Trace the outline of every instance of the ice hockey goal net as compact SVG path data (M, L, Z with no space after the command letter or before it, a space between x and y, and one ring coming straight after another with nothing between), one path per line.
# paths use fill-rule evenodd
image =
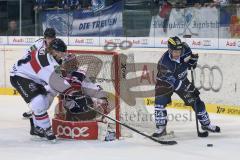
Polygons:
M86 73L86 75L90 80L103 88L103 90L110 94L108 96L109 98L110 104L114 106L115 110L109 115L113 118L117 120L120 120L120 94L119 96L120 91L119 64L119 56L116 52L96 51L71 50L68 51L69 54L75 54L77 57L79 64L79 68L80 66L84 66L87 68ZM119 138L121 134L119 124L116 124L116 134L117 138Z
M120 101L121 94L120 89L128 86L121 86L121 72L122 74L121 67L122 63L120 59L122 59L119 54L115 52L99 51L93 51L73 50L69 50L68 52L77 56L79 62L79 66L83 66L83 65L87 66L86 76L93 82L100 85L103 89L105 91L109 93L109 100L111 104L115 106L115 110L110 113L109 116L126 124L144 132L149 131L151 132L154 127L154 122L147 120L152 118L152 114L149 114L145 106L141 104L137 104L134 106L130 106L126 104L123 100ZM121 136L132 136L131 132L117 123L115 123L116 129L116 135L118 139ZM133 78L137 75L133 74L128 74L126 78ZM125 96L129 93L124 92ZM129 98L133 98L130 96L129 94Z

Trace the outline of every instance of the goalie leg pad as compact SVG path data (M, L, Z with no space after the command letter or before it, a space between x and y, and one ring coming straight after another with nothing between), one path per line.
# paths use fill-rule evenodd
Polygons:
M61 138L67 139L84 140L110 140L110 138L112 138L111 140L114 140L115 138L116 137L112 137L109 136L108 123L103 122L91 121L81 121L73 122L61 120L54 118L52 121L53 130L54 134Z

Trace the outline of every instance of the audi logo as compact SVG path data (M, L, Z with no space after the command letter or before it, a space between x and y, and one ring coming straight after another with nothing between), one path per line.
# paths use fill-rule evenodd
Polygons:
M92 39L86 39L85 42L89 44L93 44L94 40Z
M60 136L65 136L75 138L77 138L81 136L82 137L88 137L89 135L90 134L86 132L90 129L87 127L81 127L83 128L76 127L72 128L68 126L64 126L64 128L62 125L58 125L57 130L57 134Z
M25 38L25 42L28 43L33 43L35 40L35 38Z
M124 50L126 50L132 47L132 42L124 40L125 41L120 42L119 44L114 42L108 42L108 43L104 45L104 50L107 51L113 51L119 47L119 49Z
M194 72L195 77L196 81L196 84L195 84L198 89L202 89L206 91L220 92L219 91L221 90L223 83L223 74L220 68L219 67L214 65L214 66L205 65L201 66L202 65L197 65L197 67Z

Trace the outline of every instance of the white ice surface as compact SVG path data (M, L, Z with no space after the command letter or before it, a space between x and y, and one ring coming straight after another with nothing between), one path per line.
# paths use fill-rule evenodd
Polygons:
M22 113L28 110L27 106L19 96L0 96L0 156L0 160L100 160L98 159L107 160L109 159L114 160L165 160L202 160L211 159L222 160L239 159L240 155L240 117L236 117L215 115L210 115L213 122L221 126L222 132L221 134L212 134L207 138L198 138L196 135L195 122L194 120L185 122L173 122L168 124L170 130L174 130L178 144L173 146L169 146L161 145L138 135L134 136L134 138L129 138L122 140L118 140L111 142L89 141L82 141L60 140L53 144L46 141L42 141L34 139L29 135L29 122L22 119ZM209 143L213 144L213 147L207 147L208 142ZM50 113L51 115L54 109L50 109Z

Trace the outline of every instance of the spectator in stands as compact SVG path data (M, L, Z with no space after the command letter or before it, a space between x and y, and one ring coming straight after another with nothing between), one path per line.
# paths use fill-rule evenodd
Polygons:
M232 4L240 4L240 0L230 0Z
M9 21L8 25L8 29L6 33L6 36L18 36L19 34L19 30L17 26L17 22L14 20L10 20L12 21Z
M168 24L169 19L172 8L172 4L170 3L166 0L164 0L162 6L160 8L159 12L159 16L164 19L163 22L163 31L166 33L167 32Z
M35 11L42 10L45 4L45 1L47 0L35 0L34 3L34 9Z
M206 0L186 0L186 5L188 6L201 7L201 5L205 3L204 1Z
M162 5L164 1L165 0L153 0L154 3L158 6L162 6Z
M64 9L71 9L69 10L80 9L81 7L81 5L80 0L62 0L62 5Z
M61 6L61 0L35 0L34 7L34 9L35 11L45 9L51 9L55 8L53 9L60 8Z
M229 4L229 0L213 0L216 5L221 5L221 6Z
M92 0L81 0L82 4L82 8L87 9L91 9L92 5L92 3L91 5Z

